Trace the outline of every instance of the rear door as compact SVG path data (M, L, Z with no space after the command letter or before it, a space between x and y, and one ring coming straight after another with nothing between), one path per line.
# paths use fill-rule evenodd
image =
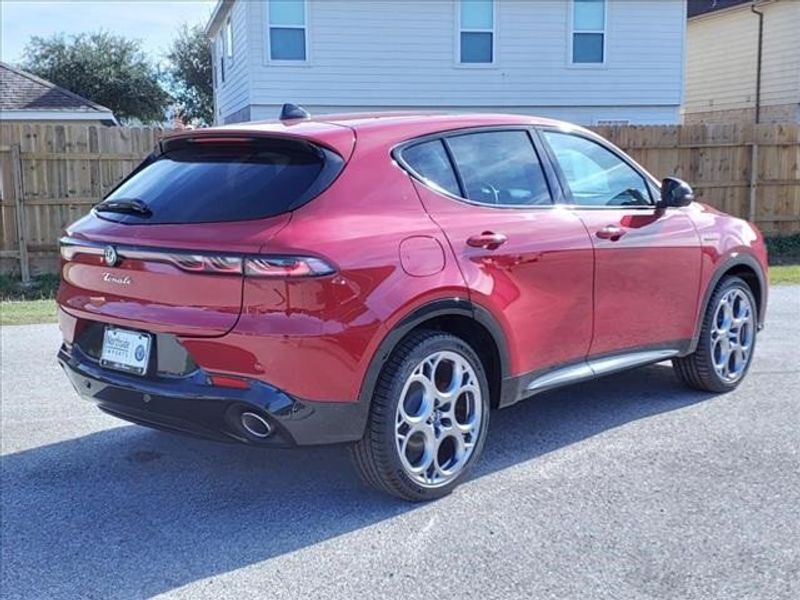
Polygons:
M474 302L488 309L500 321L506 335L514 375L526 375L558 364L584 359L589 346L592 328L592 245L580 220L570 211L560 210L553 202L544 169L528 129L518 128L453 134L410 145L402 151L402 159L415 176L415 185L426 209L448 238Z
M655 187L635 165L615 149L580 133L544 129L541 133L556 164L571 209L586 225L595 249L594 332L589 355L594 356L658 346L678 348L693 336L697 298L699 291L701 259L699 237L686 209L655 209Z
M62 243L62 282L58 298L61 307L75 316L135 328L186 335L213 336L225 334L236 324L241 310L244 257L258 254L289 221L291 209L313 198L340 170L342 161L336 154L300 141L227 137L223 139L180 140L167 145L161 154L148 160L87 216L69 227Z

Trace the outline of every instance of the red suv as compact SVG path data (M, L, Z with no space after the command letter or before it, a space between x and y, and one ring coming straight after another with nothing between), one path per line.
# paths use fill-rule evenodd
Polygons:
M543 390L670 358L679 377L693 388L719 393L736 388L748 370L767 304L766 253L761 233L752 225L694 201L689 186L671 177L661 184L620 150L589 131L560 122L509 115L369 114L290 119L183 132L167 139L90 214L70 226L61 242L60 326L65 340L58 357L78 392L111 414L136 423L217 439L267 446L349 443L362 478L380 490L411 500L433 499L452 491L479 456L487 434L490 408L504 408Z

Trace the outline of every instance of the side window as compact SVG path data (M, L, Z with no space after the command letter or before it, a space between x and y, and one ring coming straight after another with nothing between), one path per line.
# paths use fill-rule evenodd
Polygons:
M441 139L415 145L405 149L402 153L403 160L431 186L458 196L460 195L459 186Z
M652 205L652 200L648 186L642 175L615 154L593 141L579 136L544 130L543 135L551 148L565 177L575 204L587 206L621 206Z
M454 136L447 140L463 182L467 198L476 202L489 205L551 205L551 197L542 167L528 133L522 130L509 131L495 131Z

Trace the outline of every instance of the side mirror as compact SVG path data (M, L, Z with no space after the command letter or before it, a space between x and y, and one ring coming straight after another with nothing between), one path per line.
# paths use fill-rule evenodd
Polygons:
M688 206L695 198L692 188L685 182L679 178L668 177L663 180L661 188L661 198L657 205L658 208L681 207Z

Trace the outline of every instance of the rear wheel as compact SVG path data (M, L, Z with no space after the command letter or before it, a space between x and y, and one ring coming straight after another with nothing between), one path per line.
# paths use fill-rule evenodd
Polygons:
M489 408L488 385L482 364L473 349L460 338L441 332L424 330L412 334L401 343L387 362L378 380L365 436L353 448L354 460L361 476L370 485L395 496L412 501L431 500L448 494L461 482L482 451L488 426Z
M747 283L738 277L727 277L718 285L707 306L697 347L693 354L672 360L674 367L679 377L690 387L704 391L725 392L736 388L746 374L752 360L756 339L756 304L752 292Z

